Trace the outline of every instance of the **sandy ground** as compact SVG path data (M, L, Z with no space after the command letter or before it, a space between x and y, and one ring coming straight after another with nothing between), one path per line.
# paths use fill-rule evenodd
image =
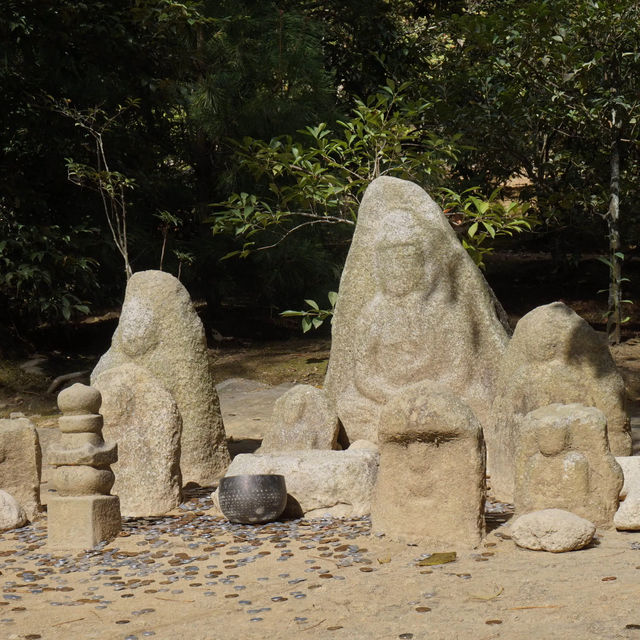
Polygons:
M208 489L191 492L178 511L156 519L125 519L123 534L109 544L87 552L62 553L46 547L46 517L24 528L0 535L0 639L109 639L132 640L152 637L165 639L324 638L334 639L387 638L497 639L640 638L640 534L600 530L592 547L563 555L519 550L508 537L508 507L491 504L488 520L490 532L478 550L436 549L398 544L370 534L369 520L302 520L258 526L232 525L214 515ZM636 426L640 396L640 340L614 352L627 380ZM432 552L456 550L456 561L433 567L423 563Z
M64 555L46 549L44 521L4 536L0 542L2 591L0 611L0 638L70 638L135 640L148 637L201 639L282 638L439 638L488 640L495 638L640 638L640 533L599 532L595 546L563 555L517 549L501 526L490 533L479 550L458 552L456 561L438 566L419 566L426 554L436 550L391 543L369 534L368 520L330 520L296 521L256 527L232 525L207 514L208 498L194 498L183 507L195 510L151 521L126 520L123 535L101 550Z

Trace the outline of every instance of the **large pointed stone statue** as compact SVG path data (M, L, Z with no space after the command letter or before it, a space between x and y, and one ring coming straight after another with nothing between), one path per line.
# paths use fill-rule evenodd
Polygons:
M203 326L193 307L189 294L182 284L172 275L159 271L151 270L135 273L129 281L118 326L113 336L111 348L101 358L91 376L92 382L105 370L131 363L144 369L159 381L174 398L182 419L180 466L184 483L194 482L203 485L210 485L223 474L230 461L218 400L210 369Z
M404 387L425 380L439 382L469 405L483 425L488 420L499 362L508 341L507 333L497 316L495 299L484 278L458 240L441 210L425 191L413 183L390 177L381 177L372 182L363 198L353 239L341 279L333 326L331 353L325 387L327 395L334 404L349 441L364 439L377 442L381 411L391 396Z

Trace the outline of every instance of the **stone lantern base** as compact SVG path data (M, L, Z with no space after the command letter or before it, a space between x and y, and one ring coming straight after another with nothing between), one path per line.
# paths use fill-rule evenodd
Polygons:
M114 538L121 530L121 517L119 500L118 496L106 495L86 495L88 496L50 497L47 508L48 514L48 545L53 548L70 549L89 549L104 541L108 541Z

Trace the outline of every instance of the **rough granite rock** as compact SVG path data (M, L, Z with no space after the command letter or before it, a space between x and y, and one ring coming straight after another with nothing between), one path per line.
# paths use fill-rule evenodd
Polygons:
M487 464L492 494L507 502L513 501L515 448L523 416L535 409L555 403L577 403L598 408L606 415L610 451L617 457L631 454L631 439L629 421L626 411L624 382L614 363L604 337L563 303L556 302L533 309L518 322L501 365L493 409L493 419L487 424L483 423L488 455Z
M434 549L456 546L477 547L485 531L484 512L485 490L485 450L481 427L471 409L454 394L438 385L427 380L400 391L390 399L382 414L379 436L380 466L372 506L372 529L376 532L384 532L388 538L408 542L420 542Z
M618 504L618 499L623 483L622 469L610 451L606 435L606 422L604 414L596 408L573 404L555 404L533 410L522 419L517 450L515 472L515 516L544 509L564 509L585 518L599 526L611 526Z
M11 530L24 526L28 521L25 511L20 504L16 501L14 497L4 490L0 490L0 532Z
M181 456L180 463L183 483L193 482L204 486L211 484L223 474L230 461L218 400L211 373L203 327L186 289L175 277L160 271L151 270L135 273L129 281L118 326L113 336L111 348L102 356L91 376L92 383L106 370L130 363L145 369L153 376L173 395L182 419Z
M559 509L547 509L529 513L516 519L511 526L510 531L512 538L517 545L526 549L547 551L556 553L576 550L586 547L592 540L597 529L593 523L570 512Z
M12 495L24 510L30 521L37 518L41 512L40 493L40 483L42 455L36 428L27 418L17 418L15 419L0 419L0 488Z
M620 494L621 501L617 512L614 517L614 525L619 530L625 530L640 531L640 456L628 456L626 457L617 457L616 460L620 465L623 471L624 477L624 484Z
M358 440L350 444L348 451L361 450L367 450L379 453L379 449L378 445L370 441L364 440Z
M332 343L325 389L335 406L349 442L364 438L376 443L381 411L391 396L399 389L425 379L435 380L447 386L471 407L483 425L489 415L499 363L508 342L507 334L497 315L495 298L482 275L460 243L439 207L419 185L392 177L379 177L370 184L363 197L353 238L341 279L332 329Z
M245 474L279 474L284 476L289 497L284 515L313 517L328 514L338 517L358 517L370 513L371 496L378 471L378 456L375 452L364 450L346 451L308 450L295 452L263 454L240 454L235 457L225 475L230 476ZM212 497L217 503L216 491Z
M104 396L101 413L104 418L103 432L106 439L118 443L119 459L113 466L116 477L113 493L119 496L122 516L137 517L162 515L178 506L181 501L180 444L181 424L180 414L172 396L159 382L144 369L130 363L103 371L95 380L94 385Z
M337 448L337 442L339 426L337 415L330 405L325 393L321 390L310 385L297 385L286 392L276 401L271 420L271 426L264 439L260 449L261 453L315 449L331 450Z

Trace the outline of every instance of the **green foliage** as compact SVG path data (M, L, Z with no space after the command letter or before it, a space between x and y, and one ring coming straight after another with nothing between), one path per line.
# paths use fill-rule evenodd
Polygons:
M279 314L284 317L301 317L301 321L302 329L304 333L308 332L311 328L317 329L323 324L325 320L329 318L333 321L334 311L337 300L337 292L331 290L328 294L328 298L330 305L330 309L320 309L319 304L315 301L311 299L306 299L305 302L309 308L303 311L287 310Z
M274 241L257 249L272 248L285 237L304 227L320 224L354 224L362 195L370 181L382 175L390 175L415 181L424 185L436 185L444 179L448 163L456 160L456 142L439 138L423 127L422 117L429 103L411 101L406 94L408 84L397 86L391 81L366 101L357 100L349 118L337 122L334 129L325 123L304 128L299 141L290 136L275 138L268 142L246 137L238 147L242 165L252 172L257 184L265 187L264 194L233 193L226 201L214 205L219 211L211 217L213 233L231 233L248 239L266 230L281 232ZM241 249L227 254L245 257L256 248L254 240L247 240Z
M444 200L443 208L445 213L460 237L462 244L479 268L485 268L484 258L493 251L493 247L487 244L499 236L511 236L515 233L530 231L539 223L535 216L529 215L530 203L506 202L501 198L501 189L494 189L487 199L483 199L478 187L473 187L458 194L450 189L442 188L441 193Z
M96 261L82 254L89 252L88 242L95 238L96 229L83 223L66 230L57 225L24 225L17 220L15 213L0 203L0 317L0 324L33 327L40 323L68 320L76 313L88 313L89 309L83 298L89 298L96 285Z

